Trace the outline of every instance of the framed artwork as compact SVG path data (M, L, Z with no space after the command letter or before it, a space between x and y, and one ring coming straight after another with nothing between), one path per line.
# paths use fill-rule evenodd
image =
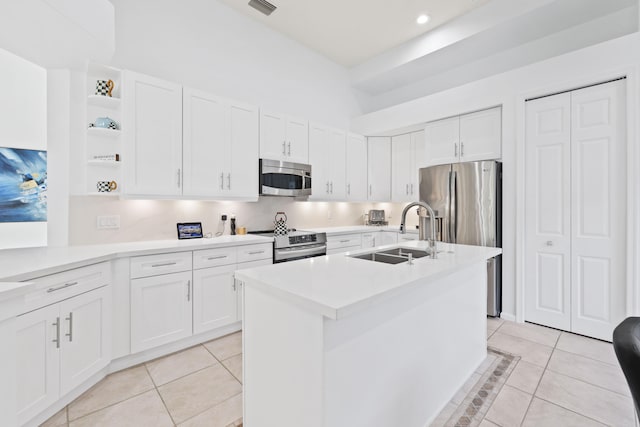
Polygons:
M47 155L46 151L9 148L0 147L0 222L42 222L47 220Z

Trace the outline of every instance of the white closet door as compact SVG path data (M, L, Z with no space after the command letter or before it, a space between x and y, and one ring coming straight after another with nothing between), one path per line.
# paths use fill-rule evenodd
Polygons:
M625 317L626 261L626 171L625 134L626 112L625 81L621 80L572 92L572 198L572 331L593 337L611 341L613 328Z
M570 269L570 243L571 239L570 218L571 213L570 176L571 161L570 156L571 133L570 128L570 107L571 95L566 93L526 102L526 160L525 237L526 241L525 256L525 320L569 331L571 324L570 301L571 278Z

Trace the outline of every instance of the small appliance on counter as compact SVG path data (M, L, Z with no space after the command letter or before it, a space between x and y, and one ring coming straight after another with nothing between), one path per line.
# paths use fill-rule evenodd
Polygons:
M375 225L384 226L388 225L388 221L386 221L385 216L385 211L383 210L370 210L368 214L368 224L366 225Z

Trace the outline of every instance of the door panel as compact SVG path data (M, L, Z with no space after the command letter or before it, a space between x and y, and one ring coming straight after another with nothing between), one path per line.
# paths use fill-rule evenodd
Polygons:
M329 160L329 131L325 126L314 124L309 124L309 160L312 167L312 194L311 199L325 200L329 198L330 169L328 164Z
M570 116L570 94L566 93L526 102L526 137L525 146L526 166L525 205L525 320L565 330L571 330L571 314L570 219L570 202L571 198L570 173L571 162L570 157L571 127Z
M493 161L485 161L483 162L473 162L456 164L452 165L452 177L455 189L455 197L452 203L454 211L452 215L455 242L461 244L496 247L498 243L497 225L498 221L497 200L498 195L497 191L499 169L497 163Z
M626 108L625 81L621 80L572 92L572 272L573 276L572 299L572 331L597 338L611 341L613 328L626 316L626 153Z
M429 123L425 126L426 156L426 161L428 165L438 165L457 162L459 161L460 120L458 116L453 118L445 119Z
M368 166L369 200L372 201L382 202L389 201L391 196L391 137L368 137Z
M501 158L501 134L502 130L501 121L501 108L498 107L490 109L460 116L460 161L465 162L482 160L497 159Z
M111 359L111 319L110 288L104 287L99 289L83 294L62 302L60 306L62 341L61 346L62 350L60 364L61 394L65 394L81 384L110 363Z
M184 135L183 144L184 166L184 185L183 194L190 196L200 196L223 195L225 188L224 171L229 168L229 159L228 144L226 140L227 128L226 103L221 99L199 91L184 88L183 111Z
M237 319L237 294L233 276L236 269L236 264L199 270L193 271L194 289L194 308L193 317L194 333L198 333L210 330L235 322Z
M226 166L227 191L234 197L258 197L258 176L259 136L259 119L257 107L249 105L232 102L229 107L229 124L228 145L230 152L230 165Z
M350 201L366 201L368 188L367 175L367 166L368 162L367 153L367 142L364 136L352 134L348 134L346 146L346 199ZM313 174L315 178L316 172L314 168Z
M410 193L412 155L411 144L411 134L403 134L405 135L393 136L391 143L392 151L391 155L392 187L392 201L397 202L408 202L414 200Z
M287 161L298 163L307 164L309 163L308 130L308 123L305 119L290 118L287 121L286 129L287 141Z
M331 129L329 132L330 150L329 155L329 164L331 173L330 198L334 200L344 200L346 193L346 133L339 130Z
M23 425L34 416L47 408L58 399L60 375L59 370L60 350L54 341L57 337L56 328L54 324L59 318L59 306L56 304L19 316L17 320L16 348L17 354L16 380L17 388L17 416L19 425Z
M286 146L286 119L283 115L262 110L260 112L260 158L278 160L288 161Z
M420 169L420 181L419 185L420 193L420 200L425 202L434 209L435 216L442 219L442 240L446 242L452 243L453 235L452 224L450 220L451 215L450 206L450 188L451 164L427 167Z

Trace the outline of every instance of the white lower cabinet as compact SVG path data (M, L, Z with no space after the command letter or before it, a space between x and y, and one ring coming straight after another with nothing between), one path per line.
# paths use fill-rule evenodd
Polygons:
M199 333L214 329L238 321L237 287L234 280L234 273L236 269L236 264L207 268L193 271L193 333Z
M81 384L110 363L111 359L111 343L110 286L105 286L94 290L24 314L18 317L17 337L17 415L19 424L23 424L58 400L62 396Z
M378 246L383 245L395 244L398 243L398 233L396 232L383 231L381 232L380 233L380 238Z
M192 335L192 271L182 272L136 279L131 280L131 350L135 353L175 341Z
M381 245L381 238L382 232L378 231L376 232L368 232L361 235L362 242L361 244L361 248L369 248L379 246Z

